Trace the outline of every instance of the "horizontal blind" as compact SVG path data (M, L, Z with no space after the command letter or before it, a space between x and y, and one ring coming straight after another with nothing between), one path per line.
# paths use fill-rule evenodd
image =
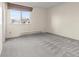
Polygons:
M24 6L11 3L7 3L7 8L10 9L18 10L27 11L32 11L34 9L32 7Z

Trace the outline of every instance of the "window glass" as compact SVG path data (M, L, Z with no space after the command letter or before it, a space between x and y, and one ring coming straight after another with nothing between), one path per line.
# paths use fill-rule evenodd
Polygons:
M27 23L27 24L30 23L31 13L30 11L20 11L14 10L10 10L10 14L12 23L14 24Z
M22 11L22 23L30 23L31 13L30 11Z
M16 10L10 10L10 12L12 23L16 24L20 23L21 19L21 12Z

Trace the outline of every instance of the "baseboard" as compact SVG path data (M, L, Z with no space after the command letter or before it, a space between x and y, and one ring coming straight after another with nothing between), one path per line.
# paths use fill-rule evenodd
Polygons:
M6 40L11 39L22 37L22 36L33 35L44 33L51 34L52 35L56 35L56 36L68 39L76 40L78 39L69 38L71 37L66 37L62 35L56 34L55 33L43 32L38 31L36 32L30 33L29 31L27 34L27 32L23 34L22 32L22 35L21 35L14 37L6 38Z
M77 40L77 39L75 39L68 37L61 35L53 33L45 32L52 35L56 35L56 36L68 39ZM79 41L79 40L78 40L78 41Z
M6 40L11 39L22 37L22 36L33 35L44 33L45 33L47 32L36 31L34 32L25 32L20 34L20 35L12 37L7 37Z
M34 31L32 32L25 32L20 34L21 36L24 35L29 35L33 34L44 33L40 31Z

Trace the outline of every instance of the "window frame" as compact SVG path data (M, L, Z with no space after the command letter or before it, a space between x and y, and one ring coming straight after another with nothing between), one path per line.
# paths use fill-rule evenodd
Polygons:
M24 11L20 10L19 9L20 17L20 23L16 23L12 23L12 20L11 21L12 24L24 24L29 24L31 19L31 15L32 11ZM23 13L21 12L30 12L30 17L29 15L30 18L28 23L28 21L24 23L22 22L23 20L22 21L23 17ZM10 18L11 20L12 15L11 17L11 13L12 11L11 10L13 10L14 9L11 9L10 10ZM14 11L19 11L17 10L15 10ZM26 15L26 17L27 17L27 16Z

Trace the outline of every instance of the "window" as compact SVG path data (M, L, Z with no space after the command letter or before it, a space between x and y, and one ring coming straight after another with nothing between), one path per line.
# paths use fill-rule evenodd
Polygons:
M20 19L21 15L20 17L20 11L14 10L10 10L10 14L11 20L13 24L19 24L21 21L21 17Z
M31 13L30 11L22 11L22 23L30 23Z
M26 23L30 23L31 15L32 9L34 8L25 6L15 4L9 3L7 3L7 7L10 11L10 18L12 23L15 24Z
M28 23L30 23L31 16L31 12L29 11L20 11L14 10L10 10L10 13L11 17L10 15L12 23L15 24Z

